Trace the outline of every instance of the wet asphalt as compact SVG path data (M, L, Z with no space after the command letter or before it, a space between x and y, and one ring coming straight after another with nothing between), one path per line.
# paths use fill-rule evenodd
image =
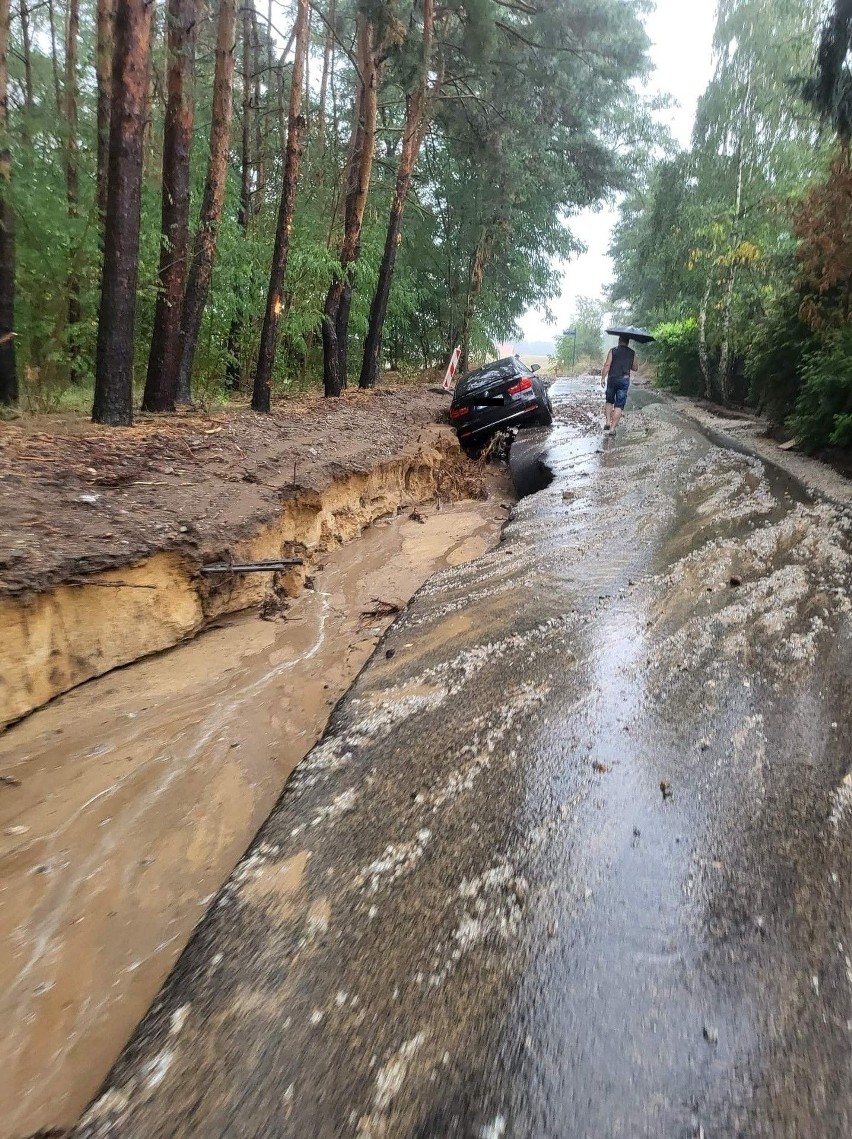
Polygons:
M649 393L636 393L617 439L602 437L600 395L592 381L559 381L556 427L521 438L513 451L516 476L526 490L493 553L433 577L393 627L335 714L326 736L299 767L251 849L218 898L74 1136L431 1139L571 1139L849 1136L852 1124L852 519L752 457L718 445Z

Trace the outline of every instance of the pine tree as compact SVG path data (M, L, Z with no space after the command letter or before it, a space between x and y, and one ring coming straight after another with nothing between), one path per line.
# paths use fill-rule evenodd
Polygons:
M112 80L107 199L104 233L104 251L97 345L95 394L92 417L95 422L116 425L131 425L133 418L133 366L144 132L147 113L148 79L154 5L148 0L118 0L115 21L115 49Z
M197 17L197 0L169 0L167 15L167 48L168 52L167 97L163 149L161 246L159 274L159 288L142 406L145 411L174 411L180 358L180 333L189 246L190 166L194 119L194 63Z
M15 344L15 249L14 216L8 192L11 175L11 154L8 138L8 59L10 20L10 0L0 0L0 404L11 405L17 402L18 396Z
M191 381L199 333L213 274L218 229L221 221L226 185L228 152L232 114L232 104L236 26L236 0L220 0L217 28L216 55L213 90L213 114L210 134L209 157L201 211L186 288L181 321L181 351L178 374L177 401L184 404L191 402Z
M282 185L269 285L253 389L252 407L256 412L268 413L270 409L272 377L279 321L283 305L283 286L286 275L301 154L301 140L304 123L302 112L302 91L305 51L308 34L309 0L298 0L295 34L295 51L289 102L287 140L282 177Z

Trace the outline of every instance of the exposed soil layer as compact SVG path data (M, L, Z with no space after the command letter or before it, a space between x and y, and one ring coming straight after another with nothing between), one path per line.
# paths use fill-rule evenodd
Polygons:
M370 393L347 393L337 401L308 395L283 402L268 418L234 409L208 415L142 417L133 428L107 428L67 415L43 416L0 426L0 593L42 590L67 578L129 564L156 552L173 550L195 559L212 560L227 553L232 542L250 534L279 514L283 503L305 490L320 491L345 473L369 470L416 441L426 426L442 418L448 399L421 386L397 391L380 389Z
M26 427L6 446L7 458L17 450L17 473L7 476L13 550L6 562L14 571L15 588L0 592L0 637L5 665L0 676L0 725L14 721L75 685L180 642L219 616L296 594L330 549L354 537L376 519L411 504L479 497L484 493L481 469L465 460L450 429L430 421L440 412L439 396L417 390L403 395L352 396L331 405L308 400L308 413L299 404L292 424L232 413L207 430L223 443L205 443L196 420L103 434L82 430L76 447L73 435L27 435ZM290 556L303 559L304 566L278 574L202 576L200 564L211 561L252 561ZM140 475L161 467L175 475L164 454L199 449L193 481L162 492ZM117 484L102 492L80 491L80 468L105 446L109 452L97 477ZM21 527L37 501L50 517L50 541ZM76 519L77 509L103 514L110 529L96 534ZM303 476L287 483L284 473L295 453L303 457ZM43 453L27 446L26 438L42 440ZM28 465L32 486L26 491L22 470Z
M0 1138L11 1139L71 1123L99 1085L218 890L277 798L288 776L323 731L331 710L368 658L396 612L434 570L471 561L495 543L510 505L506 476L489 475L489 499L436 508L434 504L379 521L358 538L326 556L313 581L271 621L256 610L225 619L189 643L82 686L12 727L0 739L0 1019L6 1027L0 1045Z
M583 380L556 384L554 429L540 444L554 481L518 504L497 548L474 563L437 574L420 592L333 716L325 739L300 766L252 847L228 882L79 1128L74 1139L204 1139L214 1136L404 1139L743 1136L772 1139L852 1135L852 1070L849 1063L849 947L852 942L852 512L812 498L766 462L714 442L657 397L636 391L617 435L602 436L600 386Z

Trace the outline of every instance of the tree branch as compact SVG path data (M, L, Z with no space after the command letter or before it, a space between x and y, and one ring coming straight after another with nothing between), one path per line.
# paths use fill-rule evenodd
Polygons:
M351 50L342 42L333 26L329 21L326 16L317 5L314 0L310 0L309 5L312 11L316 13L331 35L335 42L349 59L363 83L363 77L361 74L357 59Z

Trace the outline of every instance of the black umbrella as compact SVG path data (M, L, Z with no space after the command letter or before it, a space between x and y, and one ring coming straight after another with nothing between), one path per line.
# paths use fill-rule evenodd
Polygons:
M625 336L635 341L640 344L647 344L653 342L655 338L647 331L633 326L608 328L606 331L608 335L619 337Z

